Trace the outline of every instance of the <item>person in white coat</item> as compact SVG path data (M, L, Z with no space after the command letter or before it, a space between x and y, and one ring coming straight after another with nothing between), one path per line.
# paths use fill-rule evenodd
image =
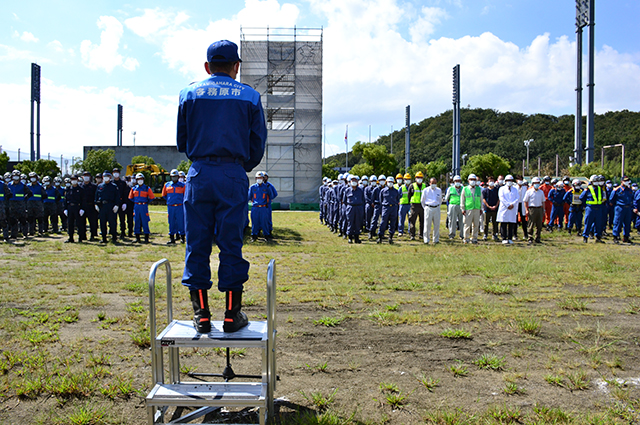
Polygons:
M500 222L500 227L503 244L512 244L513 235L517 221L517 211L520 198L518 189L514 185L514 179L512 175L507 175L505 178L505 185L499 188L499 197L500 203L497 216L497 221Z

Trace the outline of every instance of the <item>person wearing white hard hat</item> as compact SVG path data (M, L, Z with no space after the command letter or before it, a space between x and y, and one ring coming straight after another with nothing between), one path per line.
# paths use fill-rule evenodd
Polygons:
M373 211L370 223L369 232L369 240L372 240L377 233L378 225L379 220L381 216L381 212L382 208L380 198L380 193L386 186L386 176L381 174L377 177L378 186L372 189L371 196L372 201L373 205Z
M378 187L377 178L374 174L369 177L369 185L365 187L364 191L365 199L365 228L366 232L370 233L371 224L371 220L373 215L374 205L373 194L374 190Z
M150 232L148 222L149 224L150 218L148 208L149 202L155 198L152 190L149 186L145 184L145 179L143 173L139 173L135 175L136 183L131 190L128 196L134 203L134 232L137 243L140 243L140 235L144 233L145 243L149 243L149 238Z
M359 238L364 218L364 191L358 184L359 179L357 175L350 175L349 186L344 190L345 208L345 212L347 224L347 232L349 243L361 244L360 238Z
M534 242L534 227L535 229L535 243L541 243L541 233L543 225L544 215L544 208L546 197L541 187L541 179L535 176L532 180L532 186L526 193L523 199L527 216L528 226L528 243L531 244Z
M264 182L264 175L262 171L258 171L255 176L256 183L249 187L248 198L251 203L251 240L254 242L258 240L258 237L261 231L263 235L267 240L271 240L271 235L268 230L267 222L268 218L268 207L270 192L267 185Z
M603 215L607 200L605 190L600 183L599 177L593 174L590 179L590 183L586 190L581 194L579 199L583 202L586 207L584 222L583 237L583 242L587 244L589 235L592 231L595 235L596 243L605 243L602 239L602 233L604 229L604 224Z
M386 177L386 188L381 189L379 197L382 209L381 214L380 230L379 228L377 243L381 243L385 232L389 228L389 244L393 244L393 236L396 230L398 223L399 202L400 198L398 190L394 186L395 182L393 176Z
M501 187L498 192L499 198L499 205L497 217L497 220L500 224L500 228L503 244L513 244L513 237L517 221L517 208L519 201L519 195L518 191L514 185L514 177L510 174L505 177L505 185Z
M325 206L326 204L326 198L325 200L326 194L328 181L328 177L324 176L322 180L322 184L318 187L319 203L319 219L321 224L325 224L326 216Z
M454 239L457 231L460 237L464 239L463 222L463 217L460 203L461 199L461 195L463 190L461 177L457 174L453 179L453 183L447 190L444 201L448 203L447 212L449 235L449 239Z
M470 243L477 244L477 240L479 231L481 210L482 206L482 199L481 190L477 183L477 176L471 173L468 177L468 185L464 187L460 199L464 225L464 243L466 244Z
M178 238L183 243L185 243L184 214L184 208L183 208L185 189L185 184L179 181L179 173L177 169L173 169L170 173L171 181L164 184L162 191L162 196L166 201L167 206L170 241L166 244L175 244Z
M564 202L569 205L569 212L567 222L567 230L570 235L574 226L578 235L581 233L584 207L583 203L580 199L580 196L584 190L579 179L574 179L572 182L572 188L565 193Z

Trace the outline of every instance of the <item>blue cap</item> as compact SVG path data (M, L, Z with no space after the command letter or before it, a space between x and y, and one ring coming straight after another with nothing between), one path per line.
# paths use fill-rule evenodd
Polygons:
M241 60L238 54L238 46L234 43L230 41L226 40L221 40L211 44L207 50L207 62L236 62Z

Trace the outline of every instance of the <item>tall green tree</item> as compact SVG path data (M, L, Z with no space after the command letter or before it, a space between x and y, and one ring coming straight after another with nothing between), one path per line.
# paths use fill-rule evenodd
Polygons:
M6 151L3 151L0 155L0 173L3 173L7 171L7 165L9 161L10 157Z
M322 173L323 177L327 177L331 179L332 180L337 180L339 174L338 171L334 170L332 165L330 164L324 164L322 167Z
M353 153L357 156L361 156L370 167L365 170L371 173L384 174L386 175L394 173L397 169L397 162L394 156L388 153L385 146L378 145L371 143L356 142L353 147Z
M19 170L22 173L27 174L30 172L36 172L40 178L47 176L52 178L56 176L60 175L61 171L56 161L54 160L39 159L35 161L25 160L15 166L15 169Z
M117 162L115 158L115 151L111 149L99 149L88 151L85 159L76 163L78 166L78 170L88 171L93 175L106 171L110 171L116 168L122 168L122 165Z
M192 162L191 160L184 160L180 162L180 164L175 168L179 171L183 171L186 174L191 166Z
M477 177L483 181L486 181L487 177L490 176L507 175L510 171L510 163L503 158L491 153L483 155L475 155L470 157L466 165L462 167L461 174L463 181L467 179L470 174L476 174Z

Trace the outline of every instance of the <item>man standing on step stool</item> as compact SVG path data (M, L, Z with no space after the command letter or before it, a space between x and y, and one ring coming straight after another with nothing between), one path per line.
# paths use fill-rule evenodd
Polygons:
M194 326L199 333L209 333L211 328L207 291L211 288L210 254L214 235L219 250L218 289L226 294L226 308L223 325L223 332L235 332L249 323L241 308L243 285L248 279L249 263L242 256L243 232L248 211L247 196L249 187L246 172L252 171L260 162L264 153L267 132L260 94L250 87L235 81L241 62L236 44L222 39L210 45L207 51L207 62L203 65L210 77L183 89L180 94L177 122L177 147L180 152L185 152L192 163L187 175L184 202L186 241L185 267L181 284L189 288L194 312Z

